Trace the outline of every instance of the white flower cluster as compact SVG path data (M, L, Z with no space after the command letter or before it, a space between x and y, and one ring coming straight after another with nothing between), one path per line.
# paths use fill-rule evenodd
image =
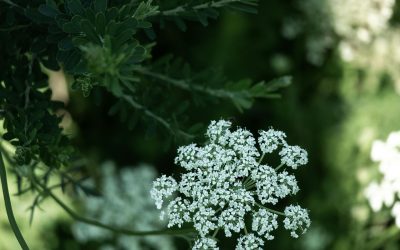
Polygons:
M286 217L284 220L284 226L287 230L291 230L291 236L295 238L298 238L298 233L303 234L307 229L310 225L310 221L309 219L307 210L302 208L299 206L289 205L291 206L286 207L284 212Z
M379 140L374 142L372 147L371 156L372 160L379 163L379 170L384 175L380 183L372 182L366 189L365 194L373 211L377 212L381 210L383 206L392 207L392 214L395 218L396 224L400 229L400 201L396 201L396 197L400 197L400 132L394 132L390 134L386 142L380 141Z
M84 206L85 217L89 217L97 220L105 224L111 225L117 228L121 228L139 231L147 231L160 229L166 226L158 218L158 212L148 194L152 187L152 183L156 177L157 173L154 168L144 165L133 168L125 168L117 173L114 164L108 162L101 165L101 178L99 183L100 189L100 196L86 196L82 197L82 203ZM156 236L134 237L123 235L115 235L113 232L94 226L78 222L73 225L72 230L75 237L79 242L86 242L91 240L100 241L106 241L115 240L112 244L103 244L100 248L109 250L116 249L136 250L141 249L151 249L170 250L175 249L171 238L166 236ZM83 184L88 188L95 188L94 181L95 180L91 179Z
M307 164L307 152L299 147L287 145L286 136L283 132L271 129L259 132L258 142L260 151L257 146L257 142L250 131L241 128L231 131L231 122L223 120L211 122L206 133L207 143L203 146L192 144L179 148L175 163L187 171L181 175L180 181L175 181L172 177L162 176L154 182L151 194L158 208L163 208L161 217L168 219L168 227L176 226L181 227L186 223L192 223L199 235L193 249L217 249L215 237L221 229L227 237L231 237L233 232L242 234L237 243L237 249L261 249L265 239L271 241L274 237L271 232L278 228L278 215L284 216L284 227L290 231L293 238L305 232L311 223L307 211L297 206L288 206L284 213L277 211L266 206L275 204L281 199L287 196L296 194L299 189L295 176L284 170L278 171L286 166L294 170L303 165ZM264 163L274 151L278 151L281 159L280 165L274 168ZM247 232L246 217L251 218L251 226L252 234ZM181 195L172 196L174 190Z
M284 24L283 34L288 38L292 38L303 32L308 32L306 39L307 59L312 63L319 65L323 63L325 54L327 50L338 44L339 51L343 60L348 61L356 60L360 53L365 53L364 49L377 38L389 28L389 21L392 15L395 4L395 0L328 0L324 1L316 0L298 0L298 6L303 16L298 20L288 19Z

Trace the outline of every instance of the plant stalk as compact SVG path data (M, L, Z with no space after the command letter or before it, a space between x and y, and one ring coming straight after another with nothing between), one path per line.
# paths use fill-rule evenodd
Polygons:
M6 171L2 156L2 154L0 151L0 176L3 194L5 205L7 216L11 227L20 245L23 250L29 250L29 248L17 224L14 215L11 202L8 188Z

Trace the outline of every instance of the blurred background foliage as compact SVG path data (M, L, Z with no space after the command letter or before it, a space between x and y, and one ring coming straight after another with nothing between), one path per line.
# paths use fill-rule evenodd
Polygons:
M222 68L229 79L237 80L247 77L252 78L255 82L287 75L293 76L293 84L282 92L282 98L256 101L254 106L242 114L228 104L206 104L196 109L191 109L190 120L206 123L211 119L226 118L234 120L236 125L245 126L254 132L269 126L286 131L292 143L300 145L308 150L311 164L299 171L298 179L301 190L296 198L310 210L310 216L313 222L309 233L299 239L288 239L288 234L279 231L275 240L268 242L267 249L344 249L400 249L400 230L395 227L389 211L373 214L364 195L364 189L371 180L379 176L377 165L370 161L370 151L373 140L386 138L391 131L400 130L400 32L400 2L388 0L348 0L291 0L286 1L260 1L259 11L257 15L223 12L217 21L211 21L206 28L198 23L187 23L188 29L183 33L175 24L167 23L162 28L156 27L157 45L153 49L153 57L158 58L170 52L188 62L195 68ZM160 173L173 173L177 170L173 163L177 145L161 139L156 130L146 130L143 123L131 130L115 116L110 116L107 111L115 99L111 94L94 89L90 97L85 97L79 92L70 91L68 110L74 125L70 127L74 145L91 160L93 166L110 159L121 165L133 165L143 162L155 165ZM31 235L28 239L34 249L97 249L97 245L77 245L68 229L70 222L61 215L51 223L60 230L53 230L59 240L47 246L40 245L44 238L48 239L48 234ZM1 245L4 238L12 238L3 225L0 233L0 249L15 249ZM38 215L29 231L44 230ZM25 206L23 201L15 200L15 207ZM6 220L2 215L1 222L4 226ZM53 211L51 207L46 206L46 211Z

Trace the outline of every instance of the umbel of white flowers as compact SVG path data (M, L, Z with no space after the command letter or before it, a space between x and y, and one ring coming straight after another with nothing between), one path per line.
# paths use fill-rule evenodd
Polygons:
M161 218L168 220L168 227L176 226L180 227L185 223L192 223L199 236L192 249L218 249L216 237L219 230L223 230L226 237L231 237L233 232L242 234L238 240L236 249L262 249L265 240L271 240L275 237L271 233L278 228L278 217L282 215L284 227L296 238L304 233L310 225L310 221L307 210L297 205L288 205L283 212L277 211L267 206L277 205L278 200L290 195L296 194L299 190L295 177L285 170L277 172L286 166L294 170L308 162L306 151L298 146L289 146L285 140L285 133L271 129L259 132L258 142L260 150L256 147L256 141L251 132L241 128L231 132L231 121L211 121L206 134L208 141L204 146L192 144L179 148L174 162L188 171L182 175L179 182L172 177L163 175L154 182L151 194L158 209L162 209ZM271 154L278 150L281 160L281 164L274 168L263 162L268 159L267 155ZM246 225L245 218L251 217L251 225ZM172 196L176 191L178 196Z

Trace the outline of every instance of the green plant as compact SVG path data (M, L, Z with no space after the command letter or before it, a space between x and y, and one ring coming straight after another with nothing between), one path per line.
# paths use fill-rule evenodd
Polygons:
M17 179L19 189L18 194L31 190L38 194L30 212L47 197L51 197L76 219L114 231L131 235L139 235L169 233L173 234L182 232L169 231L137 232L114 228L80 216L67 207L50 190L54 188L63 188L67 185L80 186L80 182L72 177L73 161L80 157L78 152L60 126L62 117L56 115L56 110L65 107L62 102L52 100L45 70L61 70L71 79L71 88L82 92L83 96L89 96L94 89L114 95L116 101L110 108L110 113L118 115L131 127L139 120L148 127L156 125L177 141L186 141L198 135L199 126L186 117L191 108L210 102L231 102L240 112L251 107L255 99L277 97L277 89L290 85L290 77L285 77L271 81L255 83L249 80L229 81L217 69L193 70L186 62L173 56L154 57L152 49L157 45L157 29L166 25L175 24L182 30L187 29L186 21L197 21L206 26L210 19L215 19L222 8L255 13L257 0L243 0L143 1L136 0L128 1L86 0L21 0L17 1L1 0L0 5L0 48L2 52L0 79L0 113L5 133L1 137L15 147L15 152L8 160ZM7 211L17 237L23 249L28 249L12 217L12 210L9 206ZM48 186L49 176L60 177L60 185ZM5 169L2 164L2 185L6 185ZM10 204L5 190L5 204ZM6 150L2 150L2 154L7 154Z

